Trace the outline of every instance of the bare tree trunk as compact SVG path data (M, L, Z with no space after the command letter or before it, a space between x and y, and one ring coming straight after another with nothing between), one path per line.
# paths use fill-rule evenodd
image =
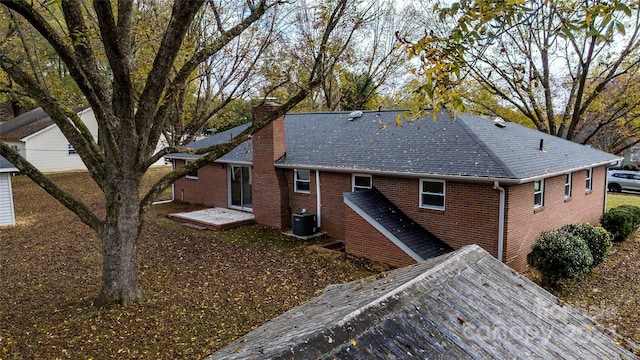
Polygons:
M107 207L106 222L101 236L103 253L103 262L102 289L95 304L101 306L105 304L114 303L125 305L143 300L144 296L138 285L137 272L137 246L143 220L140 214L138 192L141 176L134 176L130 178L117 181L113 190L107 194Z

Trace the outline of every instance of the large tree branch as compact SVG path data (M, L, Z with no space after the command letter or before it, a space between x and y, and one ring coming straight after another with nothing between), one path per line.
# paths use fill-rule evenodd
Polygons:
M169 84L167 78L182 44L183 39L194 17L204 2L204 0L176 0L173 7L171 18L152 66L151 70L147 76L145 86L140 96L139 107L135 116L140 138L140 153L144 155L149 142L156 142L161 130L154 130L153 127L162 125L154 123L154 116L157 112L160 99Z
M40 104L70 142L77 150L83 161L91 172L99 185L104 185L101 181L104 175L104 166L105 160L91 133L87 127L78 117L76 113L64 105L45 91L37 84L35 80L19 68L18 64L3 53L0 53L0 65L6 73L28 93L38 95L35 99Z
M299 89L299 91L280 107L268 114L259 122L255 122L247 129L233 140L228 143L221 145L215 145L210 148L200 150L200 152L209 152L207 155L190 164L186 167L175 170L166 175L153 185L141 201L140 206L140 212L142 216L150 207L154 199L165 189L177 179L200 167L201 167L225 154L241 143L247 140L249 135L253 134L270 124L276 119L282 116L308 96L312 89L316 88L320 83L320 78L318 74L326 49L331 34L335 29L344 13L348 0L339 0L331 14L326 26L319 49L321 50L315 55L313 67L306 82L306 86Z
M101 233L104 222L99 218L83 203L69 194L63 189L56 184L48 177L43 174L19 154L13 150L6 144L0 142L0 154L12 163L23 174L27 176L66 207L78 215L82 222L86 224L96 232Z
M180 92L184 90L184 87L190 75L203 61L217 53L245 30L262 17L268 8L265 0L261 0L250 14L233 27L216 38L213 42L196 53L183 65L169 85L162 104L156 113L153 122L150 126L151 130L146 146L150 148L159 137L163 127L169 109L172 107Z

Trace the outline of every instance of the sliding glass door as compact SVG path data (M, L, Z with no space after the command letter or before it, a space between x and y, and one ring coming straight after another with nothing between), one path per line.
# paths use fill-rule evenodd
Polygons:
M229 172L230 192L229 197L230 207L245 210L252 210L251 181L251 167L231 165Z

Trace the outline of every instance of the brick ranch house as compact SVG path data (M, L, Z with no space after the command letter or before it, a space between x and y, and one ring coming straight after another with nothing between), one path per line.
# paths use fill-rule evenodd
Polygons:
M531 247L542 232L575 222L598 223L606 204L606 174L608 166L621 158L512 123L496 122L463 114L454 119L442 114L434 122L430 115L395 127L395 120L402 110L384 111L297 113L286 114L216 161L175 182L174 198L179 201L253 212L257 223L280 229L291 229L292 214L305 210L316 215L318 229L336 239L344 240L346 252L401 267L471 244L477 244L517 271L525 271ZM228 141L249 125L245 125L190 144L194 149ZM253 107L255 121L279 105L268 103ZM180 167L198 155L170 154L173 166Z

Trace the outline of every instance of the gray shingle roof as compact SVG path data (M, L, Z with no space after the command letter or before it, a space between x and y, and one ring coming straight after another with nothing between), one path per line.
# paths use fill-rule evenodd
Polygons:
M216 145L227 143L233 139L249 127L252 123L246 123L224 131L215 134L193 142L187 145L186 148L197 149L201 149ZM203 155L201 154L177 153L167 154L166 158L177 159L195 159L200 157ZM232 151L233 152L242 147L242 144Z
M405 121L401 126L395 127L395 117L404 113L400 110L379 111L363 111L361 117L351 120L348 112L294 113L285 115L286 156L276 162L277 167L320 169L338 171L443 177L460 177L469 179L518 181L612 163L620 157L550 135L513 123L507 123L502 128L495 126L493 121L465 114L458 116L455 120L446 114L440 114L435 122L429 114L416 121ZM221 162L252 163L252 148L250 140L216 161ZM540 139L544 139L544 152L539 149ZM202 146L200 142L195 142L192 147Z
M17 171L17 170L13 164L11 163L6 159L4 157L0 156L0 172L12 172Z
M345 202L357 212L362 212L366 220L374 222L373 226L377 228L379 225L382 233L395 243L396 241L402 243L397 245L408 248L409 253L416 261L420 261L445 254L453 250L450 246L445 243L416 223L407 216L389 200L378 190L374 187L373 189L344 193Z
M290 167L326 168L337 170L447 176L458 176L476 178L523 179L576 168L584 168L617 160L616 156L552 136L512 123L507 123L505 128L498 128L492 121L468 115L461 115L454 120L446 114L441 114L434 122L429 114L416 121L404 122L401 126L395 127L395 119L402 111L364 111L360 118L350 120L346 112L289 114L285 118L286 146L286 157L277 162L277 166ZM538 147L540 138L544 139L546 151L540 151Z
M206 359L401 359L407 358L456 359L503 359L528 358L551 359L636 359L634 355L603 333L593 320L583 313L569 306L559 305L556 297L501 263L475 244L453 252L415 265L363 280L327 287L321 295L289 311L254 330Z
M505 123L505 128L496 127L492 122L482 118L462 114L459 119L461 125L465 127L492 155L496 162L508 173L510 178L525 178L560 172L570 169L576 169L590 167L596 164L608 163L618 160L620 157L570 141L544 133L513 123ZM543 140L543 151L540 150L540 140Z
M38 107L22 114L4 123L0 124L0 138L4 140L20 140L55 123L41 107Z

